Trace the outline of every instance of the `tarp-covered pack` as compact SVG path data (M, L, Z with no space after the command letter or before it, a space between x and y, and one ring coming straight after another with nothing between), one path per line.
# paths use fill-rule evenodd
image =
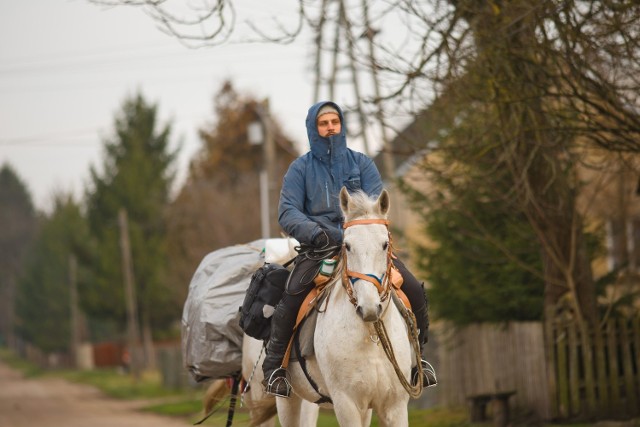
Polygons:
M262 239L245 244L222 248L206 255L198 267L191 281L182 316L182 353L184 365L196 381L226 377L241 369L243 330L239 327L240 310L253 273L266 262L284 262L295 254L293 248L297 242L292 239Z

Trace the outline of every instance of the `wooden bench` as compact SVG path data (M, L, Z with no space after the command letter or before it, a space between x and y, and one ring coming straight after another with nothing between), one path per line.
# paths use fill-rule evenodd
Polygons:
M493 419L495 427L506 427L509 423L509 398L517 393L515 391L504 391L500 392L496 392L486 393L468 396L467 399L471 402L470 415L470 422L482 422L487 420L486 410L487 404L491 403Z

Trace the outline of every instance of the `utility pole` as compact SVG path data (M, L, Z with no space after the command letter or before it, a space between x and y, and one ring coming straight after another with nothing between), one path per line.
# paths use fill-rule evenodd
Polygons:
M134 279L129 238L128 221L127 213L125 208L120 208L118 218L120 233L120 240L122 263L122 269L124 281L128 324L128 344L130 355L130 368L134 379L137 383L140 377L140 359L138 354L139 334L138 320Z
M267 99L256 105L255 111L259 119L259 123L251 123L248 131L250 143L256 145L262 144L263 148L263 165L260 174L260 197L262 238L266 239L271 237L271 228L272 222L271 205L273 190L275 187L274 183L275 171L275 145L272 122L270 114L269 100Z
M79 356L80 342L79 321L78 299L77 288L77 262L76 258L73 254L69 254L69 279L70 287L71 331L71 345L70 352L75 368L79 368Z

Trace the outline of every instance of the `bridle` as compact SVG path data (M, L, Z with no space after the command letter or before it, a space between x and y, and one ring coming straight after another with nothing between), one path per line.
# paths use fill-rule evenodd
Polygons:
M382 303L389 297L391 286L391 281L392 253L391 234L389 230L389 221L385 219L358 219L343 223L343 229L357 225L363 225L380 224L384 225L387 229L389 240L387 250L386 270L382 277L378 277L373 274L367 274L353 271L348 269L346 247L344 243L341 251L341 255L344 267L342 271L342 284L346 291L351 303L356 306L357 302L354 296L353 284L358 280L364 280L374 285L377 289Z
M421 358L418 340L418 331L416 325L415 317L411 311L406 309L395 295L393 299L405 322L418 368L418 383L413 385L407 380L399 366L385 326L383 320L379 319L373 323L375 330L386 356L392 364L401 383L411 397L416 398L422 394L422 369ZM386 226L389 239L387 250L386 271L381 279L374 275L355 272L348 269L347 264L346 246L343 244L341 256L345 266L342 270L342 283L352 304L357 307L357 302L354 296L353 283L360 279L372 283L378 290L381 301L385 301L391 293L392 284L391 279L392 260L393 256L391 234L389 230L389 221L384 219L359 219L344 223L343 228L345 229L351 226L358 225L381 224Z

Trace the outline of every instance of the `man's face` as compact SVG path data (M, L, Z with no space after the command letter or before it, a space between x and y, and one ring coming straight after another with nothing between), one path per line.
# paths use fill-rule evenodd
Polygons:
M317 125L318 133L323 137L327 137L341 133L341 123L338 114L334 113L326 113L317 118Z

